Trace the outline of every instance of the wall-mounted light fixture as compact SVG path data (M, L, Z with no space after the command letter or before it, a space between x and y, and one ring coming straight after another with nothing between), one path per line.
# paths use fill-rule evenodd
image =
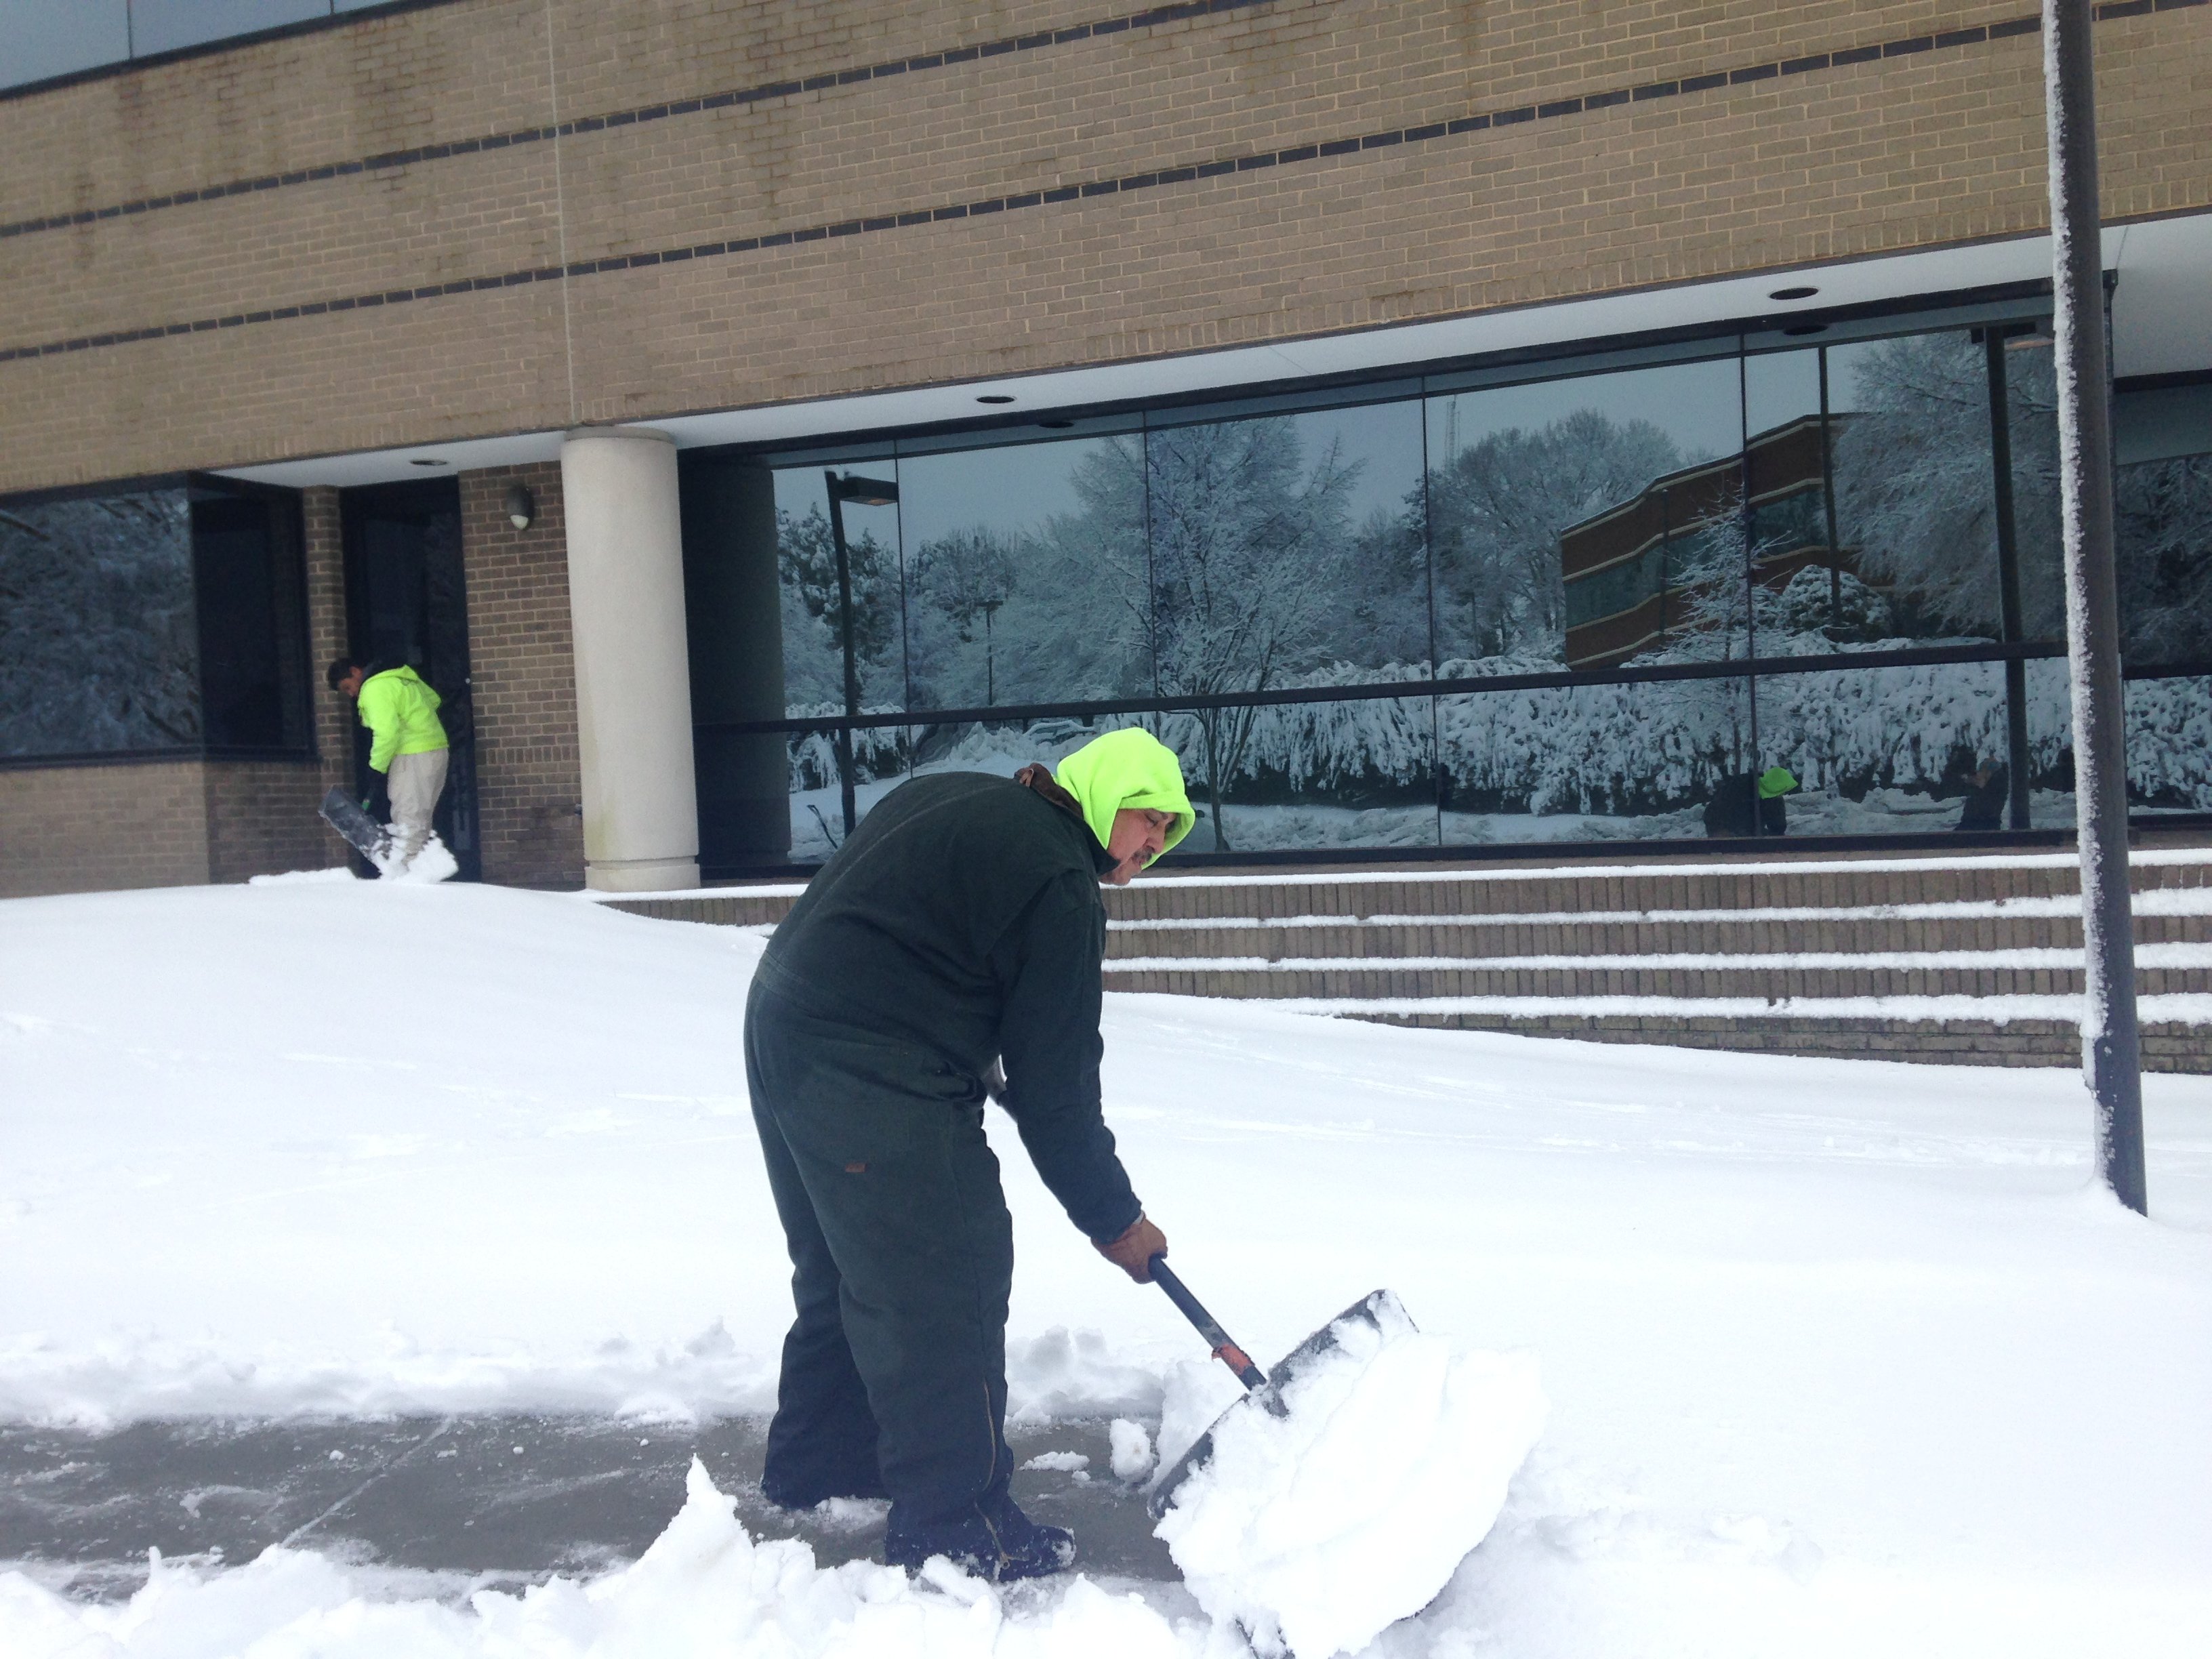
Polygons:
M517 531L526 530L533 521L535 512L534 498L529 489L520 482L510 485L505 493L504 507L510 522Z

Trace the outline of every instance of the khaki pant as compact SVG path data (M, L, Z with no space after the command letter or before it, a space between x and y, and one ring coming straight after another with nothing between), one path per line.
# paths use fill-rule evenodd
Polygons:
M388 772L388 793L393 817L395 872L407 868L422 849L431 831L433 815L447 776L449 750L443 748L394 757Z

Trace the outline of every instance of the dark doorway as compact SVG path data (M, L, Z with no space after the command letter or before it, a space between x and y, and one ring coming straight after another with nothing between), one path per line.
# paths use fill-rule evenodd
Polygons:
M349 650L356 659L373 667L412 666L442 697L440 713L452 746L448 778L434 820L436 831L456 858L461 879L479 879L481 861L459 489L456 479L444 478L349 489L342 495ZM368 734L356 725L356 781L366 795L370 786Z

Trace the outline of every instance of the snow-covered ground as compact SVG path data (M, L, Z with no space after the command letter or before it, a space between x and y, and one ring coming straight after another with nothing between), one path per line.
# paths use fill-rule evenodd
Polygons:
M1425 1333L1539 1367L1549 1416L1493 1530L1434 1604L1373 1644L1382 1656L2202 1655L2212 1639L2212 1079L2148 1078L2151 1221L2129 1217L2090 1185L2087 1107L2071 1073L1981 1072L1631 1048L1341 1024L1228 1003L1112 996L1106 1018L1109 1119L1182 1274L1264 1364L1369 1290L1389 1286ZM93 1424L152 1416L531 1409L702 1415L764 1407L787 1314L787 1264L758 1167L738 1041L755 933L635 919L571 896L343 878L0 902L0 1418ZM165 1567L128 1607L82 1607L0 1576L0 1652L41 1654L1230 1653L1180 1592L1062 1582L1002 1594L858 1565L818 1571L801 1545L748 1540L702 1475L660 1545L626 1574L453 1607L299 1550L222 1571ZM1236 1389L1161 1296L1128 1284L1075 1237L996 1121L1018 1237L1011 1369L1018 1413L1196 1421Z

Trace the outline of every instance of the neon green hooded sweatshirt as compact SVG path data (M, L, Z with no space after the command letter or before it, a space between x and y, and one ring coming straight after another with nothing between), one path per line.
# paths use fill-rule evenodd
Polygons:
M1109 844L1116 811L1127 808L1172 812L1176 821L1165 837L1164 853L1186 836L1195 822L1176 755L1147 732L1133 728L1105 733L1066 757L1054 770L1054 780L1078 801L1085 821L1102 848Z
M369 763L373 770L384 774L397 756L427 752L448 747L448 737L435 712L442 701L437 692L420 678L412 667L403 665L374 674L362 682L358 698L359 720L374 734Z

